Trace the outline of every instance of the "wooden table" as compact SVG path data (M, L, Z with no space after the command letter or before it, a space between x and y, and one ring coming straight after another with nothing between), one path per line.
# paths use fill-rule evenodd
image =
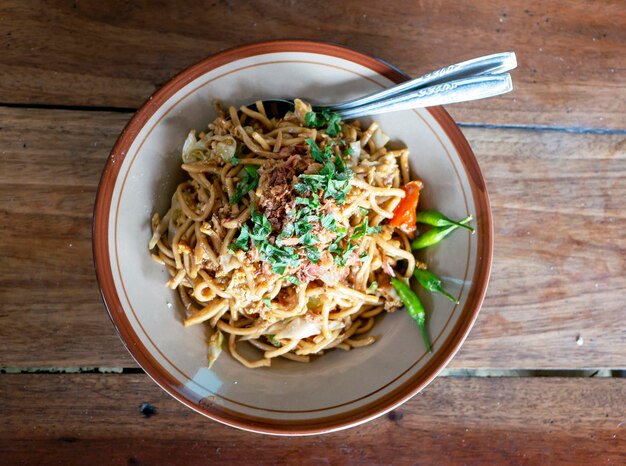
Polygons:
M0 5L0 368L0 463L117 464L284 463L325 464L626 463L626 282L626 78L624 72L626 41L626 3L617 1L396 1L349 0L325 2L262 1L190 2L4 1ZM98 294L91 257L91 222L94 197L102 166L119 132L141 102L178 71L219 50L251 41L297 37L338 42L381 57L415 76L444 65L496 51L516 50L520 67L514 72L515 92L499 98L452 106L448 110L460 123L479 160L490 191L495 225L495 252L491 282L479 320L447 373L398 410L366 425L331 435L302 438L270 438L225 427L195 414L165 394L137 366L116 335ZM144 402L156 407L156 414L146 418L139 410ZM577 377L584 369L613 377Z

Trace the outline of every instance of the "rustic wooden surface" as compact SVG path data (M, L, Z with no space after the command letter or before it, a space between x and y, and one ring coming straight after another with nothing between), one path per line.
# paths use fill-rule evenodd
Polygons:
M384 59L415 76L434 68L495 51L515 50L520 66L514 73L515 91L507 96L449 107L477 155L491 195L495 227L494 269L483 309L470 336L449 367L457 369L617 369L626 367L626 214L626 85L623 55L626 48L626 4L620 0L594 2L582 0L506 2L488 0L448 2L399 0L385 4L370 0L292 2L287 0L191 2L3 0L0 4L0 464L292 464L625 464L626 378L440 378L400 409L366 425L333 435L302 438L268 438L231 429L205 419L176 402L144 375L122 345L100 301L91 259L91 220L95 191L106 156L133 110L174 74L214 52L244 43L279 38L305 38L342 43ZM80 368L126 368L124 373L51 373ZM138 410L143 401L155 406L158 414L146 419ZM37 375L25 372L41 367L49 369Z
M463 129L478 156L490 190L495 226L495 247L492 278L482 312L468 339L449 367L462 368L507 368L540 369L618 368L626 366L626 328L615 323L624 321L623 299L626 288L626 217L622 211L626 192L626 135L571 134L557 131L532 131L516 129L467 128ZM0 194L3 198L0 242L5 248L0 271L3 311L0 315L0 367L82 366L135 366L134 361L122 346L102 306L93 271L91 251L91 220L92 206L101 168L113 142L129 116L125 114L33 109L0 109L0 137L4 142L1 154ZM579 335L584 345L576 344Z
M0 425L0 457L27 463L41 455L48 463L71 464L353 464L555 464L624 464L626 460L626 410L623 401L626 397L626 381L622 379L504 378L439 378L425 391L395 411L362 426L329 435L299 438L277 437L270 438L243 432L208 421L186 408L163 392L144 375L124 374L106 376L91 374L63 375L4 375L0 398L2 418ZM141 403L150 403L157 413L147 418L140 413ZM50 396L50 384L55 385L54 397Z
M624 125L623 99L626 92L623 55L626 32L626 6L622 0L596 2L581 0L553 2L534 0L515 2L461 0L455 2L399 0L384 6L377 0L307 1L295 2L286 0L189 2L175 1L43 1L3 0L0 9L0 102L98 106L137 107L155 90L177 72L219 50L254 41L282 38L300 38L330 41L354 47L384 59L415 76L455 62L496 51L515 50L521 65L514 75L516 92L500 98L454 106L450 111L462 122L622 129Z

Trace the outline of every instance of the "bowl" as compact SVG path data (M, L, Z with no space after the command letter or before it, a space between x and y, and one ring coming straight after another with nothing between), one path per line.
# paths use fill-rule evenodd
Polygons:
M224 351L210 371L207 367L207 330L202 326L182 327L182 305L177 294L163 285L168 279L167 271L151 259L147 244L151 235L150 218L155 211L164 214L177 184L181 181L180 152L189 129L203 129L216 116L212 101L216 98L226 105L239 105L267 97L300 98L322 103L354 98L406 80L407 76L387 63L341 46L309 41L274 41L248 45L218 53L180 73L154 94L131 119L117 141L105 165L96 199L93 228L94 261L103 301L124 344L145 372L174 398L207 417L241 429L269 434L296 435L324 433L354 426L386 413L418 393L444 368L462 344L476 318L487 287L492 255L492 223L487 191L477 161L459 128L445 110L439 107L379 115L374 118L393 141L411 149L411 170L425 183L420 207L437 209L456 219L474 214L476 234L459 230L439 245L426 249L421 258L444 280L448 289L461 298L458 306L437 295L420 293L428 312L428 328L434 353L425 352L417 326L403 310L380 317L371 334L380 337L375 344L347 352L334 350L308 364L282 360L274 362L271 368L246 369Z

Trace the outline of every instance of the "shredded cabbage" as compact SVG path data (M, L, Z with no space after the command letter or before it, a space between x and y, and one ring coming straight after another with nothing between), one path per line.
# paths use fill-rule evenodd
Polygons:
M183 213L177 197L175 192L171 200L171 217L169 218L168 229L168 240L171 244L175 235L177 227L178 227L184 222L184 218L186 218Z
M359 141L352 141L349 146L351 150L351 161L353 165L358 165L360 161L361 151L361 146Z
M211 158L211 153L204 140L198 140L196 137L195 130L191 130L188 135L184 143L182 153L182 159L184 163L191 163L201 161L205 161Z
M209 339L208 358L208 368L210 369L221 353L222 351L222 346L224 339L222 332L218 328L213 333Z
M371 139L377 149L379 149L383 147L388 143L390 139L381 129L377 129L373 134Z
M299 99L294 99L294 112L302 124L306 123L305 122L306 114L312 111L312 108L310 104L306 103Z
M191 163L210 160L215 158L216 156L220 156L224 162L230 162L232 158L236 153L237 145L235 138L229 135L221 136L215 136L210 132L202 139L197 139L195 130L191 130L188 135L184 143L182 151L182 159L184 163Z
M215 150L219 156L221 156L224 162L230 162L233 156L235 155L237 147L237 143L235 139L231 136L216 136L212 139L217 140L219 139L215 147Z
M280 331L274 334L276 339L303 339L313 335L318 335L321 331L321 326L319 323L308 321L302 317L297 317L292 320Z
M279 330L274 334L274 338L278 340L283 339L303 339L321 333L321 323L310 321L301 316L293 319L279 329L272 329L275 325L269 328L267 333L273 333L275 330ZM344 327L343 323L339 321L329 321L329 328L331 331ZM268 332L271 328L273 332ZM281 321L280 324L284 324Z

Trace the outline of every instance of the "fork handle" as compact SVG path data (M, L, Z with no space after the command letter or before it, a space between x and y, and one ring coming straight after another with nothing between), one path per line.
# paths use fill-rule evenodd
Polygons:
M437 84L469 77L502 73L514 69L517 65L515 52L505 52L484 56L448 66L392 87L346 102L335 104L314 106L314 110L319 111L327 109L335 112L355 108L392 97Z
M503 94L511 91L513 87L510 74L477 76L435 85L394 96L354 108L336 111L342 119L350 119L364 116L408 109L435 106L480 99Z

